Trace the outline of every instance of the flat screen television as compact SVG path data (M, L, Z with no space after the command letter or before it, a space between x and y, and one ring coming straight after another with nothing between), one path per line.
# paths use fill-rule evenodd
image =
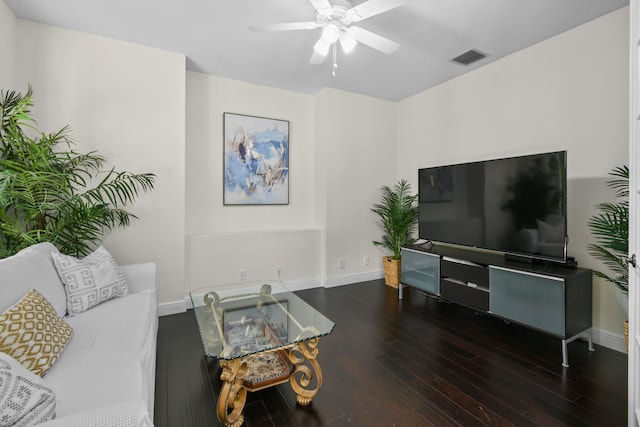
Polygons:
M538 259L565 263L567 259L567 231L566 151L553 152L419 169L419 238L434 242L439 242L497 251L526 261Z

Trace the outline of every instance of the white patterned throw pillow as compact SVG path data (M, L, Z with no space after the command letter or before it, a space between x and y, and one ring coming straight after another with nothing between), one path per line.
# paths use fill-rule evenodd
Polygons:
M53 260L59 275L65 286L67 302L67 310L70 315L77 315L97 305L116 297L128 295L128 286L125 278L114 259L104 247L100 246L92 253L81 259L58 253L52 253Z
M27 369L20 363L5 353L0 352L0 426L31 426L55 419L55 394L44 382L41 378Z

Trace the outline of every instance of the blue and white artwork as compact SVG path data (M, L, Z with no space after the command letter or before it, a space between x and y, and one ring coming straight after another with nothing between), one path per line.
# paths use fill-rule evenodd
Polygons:
M224 205L289 204L289 122L285 120L272 119L229 113L224 113Z

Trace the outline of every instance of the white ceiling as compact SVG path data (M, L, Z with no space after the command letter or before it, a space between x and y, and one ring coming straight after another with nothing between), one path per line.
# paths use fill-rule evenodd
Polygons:
M360 26L399 43L399 50L387 56L360 43L349 56L338 50L338 68L336 77L331 75L332 62L330 57L321 65L309 65L314 44L320 35L321 29L270 33L254 33L247 26L286 22L315 21L315 10L308 0L5 0L17 17L184 54L187 58L187 69L214 75L313 95L325 86L394 101L403 99L629 4L629 0L414 0L403 6L359 22ZM466 67L451 62L452 58L472 48L488 54L486 59ZM363 0L352 0L351 5L361 4Z

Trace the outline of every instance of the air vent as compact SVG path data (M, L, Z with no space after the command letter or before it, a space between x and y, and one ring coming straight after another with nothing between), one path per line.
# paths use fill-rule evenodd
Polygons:
M487 55L475 49L472 49L452 59L452 61L461 65L467 66L473 63L482 59L486 58Z

